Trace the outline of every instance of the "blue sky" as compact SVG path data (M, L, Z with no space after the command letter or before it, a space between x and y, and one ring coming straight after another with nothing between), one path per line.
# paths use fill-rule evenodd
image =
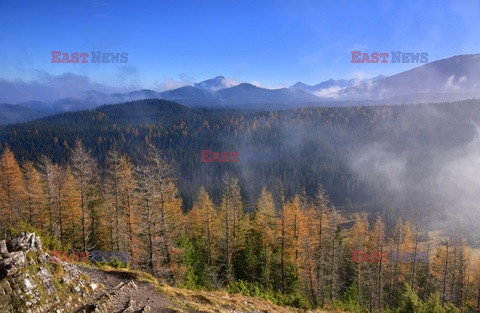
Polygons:
M82 86L109 86L126 89L147 88L161 90L222 75L243 82L255 82L267 87L289 86L300 80L311 85L332 78L350 78L361 76L391 75L415 67L419 64L351 64L351 51L384 52L399 50L406 52L428 52L429 62L459 54L480 53L480 1L310 1L304 0L262 1L181 1L119 1L101 0L79 1L12 1L0 0L0 79L11 81L33 81L51 82L65 74L76 78ZM71 53L98 50L105 52L128 52L128 64L51 64L51 50Z

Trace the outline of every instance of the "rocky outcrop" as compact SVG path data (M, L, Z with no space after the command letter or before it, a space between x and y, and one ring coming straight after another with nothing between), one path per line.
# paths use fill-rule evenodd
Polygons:
M139 298L137 291L142 292L138 287L133 280L132 280L127 283L121 282L114 287L104 293L96 299L94 303L86 305L76 312L83 313L89 312L104 313L114 312L125 313L134 313L151 312L150 306L138 304L135 298Z
M7 241L0 241L0 313L14 312L41 313L137 313L208 312L231 313L252 313L261 312L292 313L300 311L292 308L276 306L267 301L236 294L228 294L224 292L205 292L198 290L190 290L178 288L159 283L154 277L142 272L125 269L101 268L80 263L53 262L51 256L43 250L40 239L33 233L25 232ZM309 311L313 313L321 311Z
M25 232L7 242L4 240L0 241L0 280L7 276L12 276L23 268L26 263L26 254L28 251L39 252L43 251L40 239L34 234Z
M30 313L53 312L71 312L88 301L92 290L89 286L89 277L82 274L76 266L68 263L55 263L49 254L43 251L40 238L33 233L24 232L8 241L0 240L0 312L26 312Z

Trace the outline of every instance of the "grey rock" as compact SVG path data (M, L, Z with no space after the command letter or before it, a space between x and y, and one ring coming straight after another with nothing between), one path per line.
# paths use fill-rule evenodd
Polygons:
M19 235L13 238L7 242L7 247L9 252L23 251L27 251L31 250L36 251L42 251L42 245L40 240L34 233L24 232Z
M19 271L25 266L26 262L26 256L25 252L21 251L17 251L19 252L12 252L8 254L5 258L0 259L0 278L13 275Z
M6 246L6 241L4 240L0 240L0 254L6 254L8 253L7 244Z
M42 251L42 245L39 237L32 233L25 232L7 241L0 241L0 312L11 312L15 311L36 313L53 312L75 312L78 306L89 301L90 293L86 287L87 283L76 266L68 263L52 264L50 255ZM29 256L27 263L27 252Z
M126 308L121 312L124 313L131 313L135 312L134 305L135 307L135 301L131 299L130 299L128 303L127 304Z

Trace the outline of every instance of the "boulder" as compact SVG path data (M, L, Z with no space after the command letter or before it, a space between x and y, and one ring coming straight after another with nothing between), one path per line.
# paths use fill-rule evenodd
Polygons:
M42 245L39 237L36 236L35 233L24 232L19 235L9 240L7 243L8 252L27 251L31 250L40 252L42 249Z
M90 291L87 287L87 282L77 267L71 264L62 264L51 262L51 256L47 253L42 251L42 245L39 237L35 233L24 232L9 240L0 240L0 312L29 312L34 313L59 312L72 312L90 300Z

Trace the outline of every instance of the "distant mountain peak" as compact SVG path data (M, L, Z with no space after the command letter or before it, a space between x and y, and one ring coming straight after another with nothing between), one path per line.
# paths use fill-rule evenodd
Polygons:
M298 82L291 86L291 88L299 88L301 89L307 87L312 87L310 86L309 86L302 82L298 81Z
M223 89L232 87L238 85L238 84L239 83L232 79L226 78L223 76L219 75L214 78L203 81L199 83L195 83L194 86L197 88L212 91L217 91Z
M322 82L315 85L309 85L302 82L298 82L289 88L296 90L300 90L305 92L316 96L320 98L334 98L338 97L339 92L345 88L352 86L354 83L353 79L348 80L342 79L336 80L332 78Z

